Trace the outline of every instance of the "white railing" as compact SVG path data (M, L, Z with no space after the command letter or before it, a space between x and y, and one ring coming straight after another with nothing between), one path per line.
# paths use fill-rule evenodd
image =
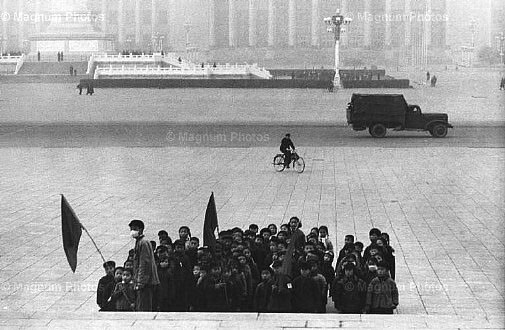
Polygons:
M172 77L190 78L205 77L215 77L248 76L253 75L259 78L266 79L271 79L271 74L263 68L259 68L256 64L252 65L228 65L204 66L192 66L170 67L153 66L121 65L98 66L95 70L94 78L98 79L105 76L114 77L137 77L141 76L154 77L163 77L167 78Z
M18 62L17 62L14 74L17 75L22 66L23 66L25 58L26 58L26 55L24 54L22 54L18 60Z
M24 54L22 55L13 56L11 55L6 55L4 56L0 55L0 63L17 63L24 55Z

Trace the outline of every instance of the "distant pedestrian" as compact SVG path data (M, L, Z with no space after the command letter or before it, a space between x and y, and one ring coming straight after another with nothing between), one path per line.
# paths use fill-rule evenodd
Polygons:
M431 79L431 87L435 87L436 86L437 78L434 74Z
M213 68L216 68L217 66L215 62L213 64Z
M37 59L39 63L41 60L41 54L39 50L37 53Z
M505 90L505 76L501 78L500 86L500 90Z
M64 60L64 56L62 51L60 54L61 61L63 62Z
M426 76L426 81L430 81L430 73L431 72L427 71Z
M74 76L77 76L77 71L75 68L73 71Z
M90 95L92 96L94 92L94 89L92 83L88 83L87 87L87 91L86 95Z
M327 87L328 91L329 92L333 92L334 90L334 85L332 80L329 80L328 89Z
M60 62L61 58L60 52L58 52L57 55L57 61Z
M70 76L72 76L74 72L74 69L72 65L71 64L69 68Z

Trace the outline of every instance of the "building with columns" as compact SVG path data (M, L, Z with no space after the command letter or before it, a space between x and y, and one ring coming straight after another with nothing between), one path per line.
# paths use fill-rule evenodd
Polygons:
M341 38L343 50L349 49L383 51L386 57L406 58L407 63L418 63L420 58L427 58L428 53L445 51L447 46L459 47L466 42L467 34L461 31L468 22L468 16L479 13L480 29L478 33L489 36L476 39L479 44L492 42L491 32L498 29L494 26L503 22L490 8L486 10L479 8L469 0L265 0L90 0L86 1L62 0L70 12L85 3L85 10L91 19L88 23L96 33L101 33L105 36L112 36L113 44L107 51L136 50L152 51L157 50L174 51L227 49L231 52L243 49L269 49L274 52L296 49L312 49L329 48L333 46L333 36L326 31L323 18L334 14L338 7L344 15L354 19ZM38 35L46 33L51 26L47 19L56 9L47 7L48 0L0 0L1 12L10 14L2 16L1 35L2 49L35 51L31 42ZM26 19L19 19L21 13L29 15ZM484 0L496 4L502 0Z

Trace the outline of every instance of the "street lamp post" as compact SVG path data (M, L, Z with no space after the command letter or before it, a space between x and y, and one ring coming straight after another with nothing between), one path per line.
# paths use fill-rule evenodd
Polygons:
M501 32L496 38L498 41L498 45L500 53L500 57L501 65L504 65L505 67L504 56L504 45L505 39L504 32Z
M189 40L189 36L192 25L188 22L187 21L184 25L186 40L186 53L188 53L189 49L190 42Z
M469 60L469 64L472 68L473 64L473 60L475 47L475 35L477 28L477 23L475 19L473 18L472 18L469 26L471 34L471 52L469 53L470 57Z
M324 21L327 25L327 31L334 33L335 45L335 65L334 88L339 89L341 88L339 69L340 56L339 51L339 45L341 33L345 32L345 28L341 25L347 25L351 23L353 19L344 16L340 14L340 10L338 8L336 14L333 16L324 18Z

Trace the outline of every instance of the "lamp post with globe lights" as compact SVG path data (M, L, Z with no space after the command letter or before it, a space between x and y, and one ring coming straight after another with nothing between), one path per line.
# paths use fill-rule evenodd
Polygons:
M345 32L345 26L350 24L353 20L340 14L340 10L338 8L336 14L330 17L323 18L327 26L327 31L334 33L335 45L335 70L334 83L333 81L334 88L339 89L341 88L340 76L339 71L340 53L339 55L340 39L341 33Z
M504 47L505 37L504 32L500 32L495 38L497 39L498 43L500 59L500 64L503 66L505 66L504 57L505 53L504 52Z

